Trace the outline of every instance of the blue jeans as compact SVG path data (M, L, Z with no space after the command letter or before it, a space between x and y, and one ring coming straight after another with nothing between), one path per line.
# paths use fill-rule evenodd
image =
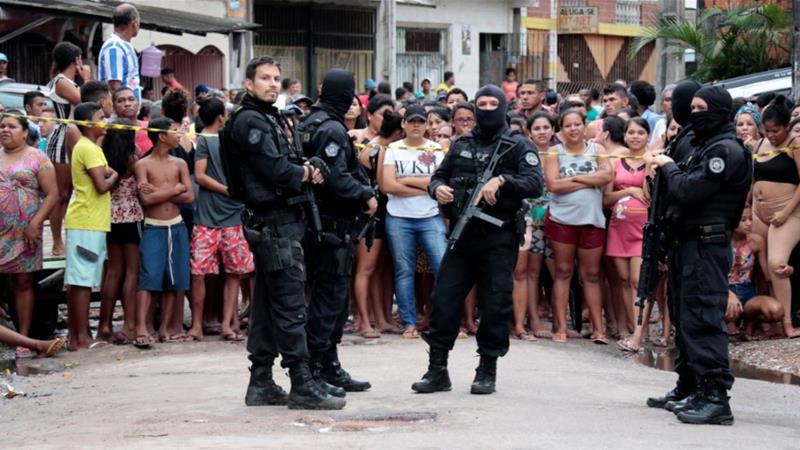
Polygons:
M425 253L433 270L434 276L437 276L440 264L446 249L446 233L444 221L440 215L429 218L407 218L397 217L387 214L386 221L386 233L394 263L395 275L395 288L399 314L404 326L414 326L416 322L415 286L416 250L418 244Z

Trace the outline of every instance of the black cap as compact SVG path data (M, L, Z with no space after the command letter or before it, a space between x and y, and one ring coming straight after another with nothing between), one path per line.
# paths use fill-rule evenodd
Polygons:
M422 105L415 104L407 107L404 117L404 121L408 122L416 118L422 119L423 121L427 121L427 112Z

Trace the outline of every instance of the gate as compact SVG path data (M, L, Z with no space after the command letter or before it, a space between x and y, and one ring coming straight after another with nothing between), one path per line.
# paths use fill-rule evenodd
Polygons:
M421 89L420 83L425 78L429 79L434 87L443 79L445 64L445 56L439 53L417 52L419 53L401 53L397 54L396 67L398 84L408 81L412 83L416 92Z

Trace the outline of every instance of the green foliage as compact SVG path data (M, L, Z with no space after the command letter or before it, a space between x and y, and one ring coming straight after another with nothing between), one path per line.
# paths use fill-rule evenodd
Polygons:
M628 56L632 58L645 46L658 38L666 39L666 51L670 54L681 54L687 49L694 49L697 60L697 69L690 77L702 82L725 79L772 69L788 65L790 52L787 45L790 41L792 20L791 16L780 4L766 3L757 6L742 8L720 9L714 8L704 11L694 23L682 18L658 16L652 26L646 27L643 35L636 38Z

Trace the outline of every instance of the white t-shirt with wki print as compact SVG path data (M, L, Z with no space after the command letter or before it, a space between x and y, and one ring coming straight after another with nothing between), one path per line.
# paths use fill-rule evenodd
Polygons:
M401 140L390 144L387 148L384 160L384 166L393 165L396 170L396 178L399 180L406 177L428 177L432 176L443 160L445 155L440 145L427 139L420 147L429 148L425 150L415 150L407 149L405 142ZM426 193L422 193L418 196L402 197L388 194L387 212L395 217L410 218L426 218L433 217L439 214L438 203Z

